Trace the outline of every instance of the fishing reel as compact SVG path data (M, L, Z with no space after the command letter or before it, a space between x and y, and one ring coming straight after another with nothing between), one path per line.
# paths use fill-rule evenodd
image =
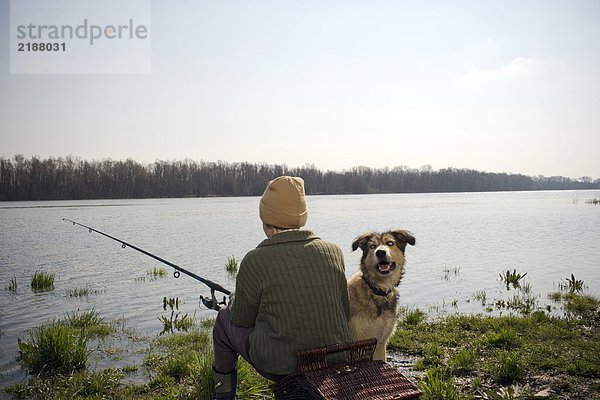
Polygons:
M211 296L210 298L200 295L199 299L201 304L202 304L209 309L216 310L214 311L219 311L222 307L220 306L227 306L226 296L223 296L223 300L220 302L217 300L214 289L211 289Z

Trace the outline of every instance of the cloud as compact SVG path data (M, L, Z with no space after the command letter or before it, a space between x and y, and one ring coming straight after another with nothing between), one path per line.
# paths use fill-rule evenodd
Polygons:
M462 76L462 79L469 81L488 81L506 78L524 74L531 69L533 65L539 63L539 60L532 58L517 57L509 64L498 68L482 69L472 69Z

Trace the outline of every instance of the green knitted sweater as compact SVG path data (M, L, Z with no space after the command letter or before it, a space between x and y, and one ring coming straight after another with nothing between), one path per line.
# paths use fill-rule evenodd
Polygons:
M259 370L278 375L292 374L296 369L295 351L351 341L351 332L348 325L349 305L343 255L338 246L322 240L309 230L292 230L277 234L259 244L257 248L249 252L242 260L237 277L235 291L229 304L232 320L236 325L255 328L250 337L250 358Z

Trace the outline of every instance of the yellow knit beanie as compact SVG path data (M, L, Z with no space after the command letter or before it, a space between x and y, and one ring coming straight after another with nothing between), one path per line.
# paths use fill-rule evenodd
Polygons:
M299 228L305 225L307 220L307 208L305 199L304 182L302 178L286 176L281 176L269 182L263 195L260 202L259 211L260 218L265 224L281 228Z

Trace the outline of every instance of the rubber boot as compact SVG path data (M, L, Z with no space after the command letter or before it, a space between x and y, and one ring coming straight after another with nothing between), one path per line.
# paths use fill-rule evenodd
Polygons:
M236 399L237 379L237 369L234 369L228 373L224 374L217 371L213 368L213 374L215 395L214 400L232 400Z

